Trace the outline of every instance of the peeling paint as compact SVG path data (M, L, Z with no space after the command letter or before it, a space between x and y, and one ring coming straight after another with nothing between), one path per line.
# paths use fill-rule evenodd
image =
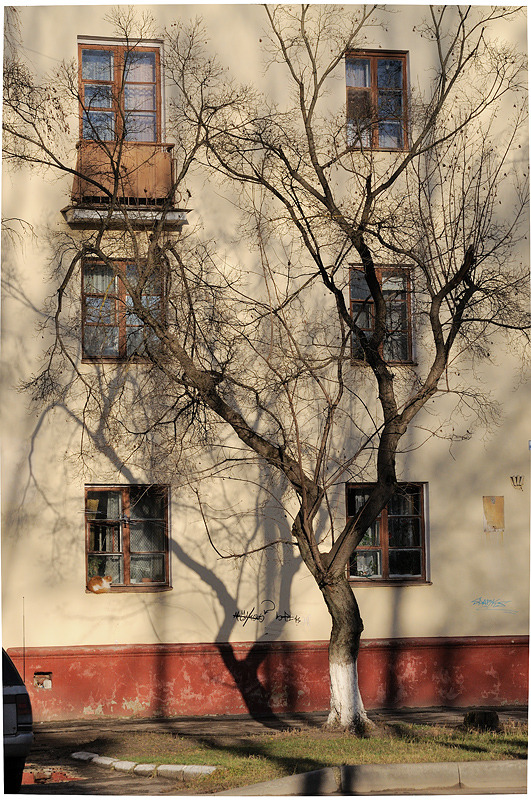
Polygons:
M101 703L96 706L87 706L83 708L83 715L87 715L102 716L104 712L103 711L103 707Z
M127 711L131 711L133 714L137 714L144 710L149 704L138 699L130 700L124 699L122 703L122 709Z

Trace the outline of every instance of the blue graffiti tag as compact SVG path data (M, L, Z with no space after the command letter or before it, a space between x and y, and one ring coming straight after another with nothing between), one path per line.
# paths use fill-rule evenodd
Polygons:
M513 614L518 613L518 611L506 608L511 601L506 600L502 600L498 598L487 598L479 597L471 601L472 604L481 608L496 610L501 610L505 613Z

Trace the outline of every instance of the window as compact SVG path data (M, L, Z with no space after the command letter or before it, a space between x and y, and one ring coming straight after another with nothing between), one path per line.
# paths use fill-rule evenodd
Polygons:
M387 506L365 534L350 560L350 578L356 580L387 581L426 581L424 505L424 488L422 484L400 484ZM357 515L369 497L371 485L347 485L346 490L347 514L349 518Z
M115 588L122 590L128 588L146 589L169 586L168 542L168 487L156 486L132 485L134 486L92 487L86 489L85 511L86 523L87 581L97 576L112 578L111 590Z
M161 100L160 55L158 47L135 47L131 49L120 45L107 46L82 44L80 48L80 96L81 104L80 137L85 140L108 141L123 137L126 142L156 142L161 140L160 115Z
M145 357L158 340L153 330L134 313L132 297L127 293L125 280L130 285L142 285L142 306L157 320L163 320L163 283L161 274L147 276L133 263L116 261L111 264L93 260L86 260L83 264L82 280L83 310L83 358L93 360L123 360L133 357Z
M386 361L393 363L412 362L411 311L411 296L409 271L403 267L395 266L393 267L378 267L376 271L386 305L386 333L382 348L382 354ZM352 266L350 272L350 298L352 318L357 326L367 335L371 335L374 329L374 302L366 280L363 268ZM352 358L363 360L364 354L359 342L354 335L352 341Z
M406 112L407 83L406 70L406 53L374 51L358 51L346 55L347 113L347 142L351 147L390 150L407 148Z

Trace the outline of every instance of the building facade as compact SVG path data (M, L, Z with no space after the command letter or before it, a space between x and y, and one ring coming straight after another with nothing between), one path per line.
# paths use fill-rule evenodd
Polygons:
M168 58L173 21L196 17L198 6L146 6L155 22L133 41L118 30L110 7L64 6L19 7L7 22L8 43L41 82L64 62L70 69L73 102L61 108L63 141L45 142L71 169L55 172L4 160L3 209L6 231L3 253L3 511L2 542L3 644L25 677L37 720L106 716L253 713L326 710L329 702L328 647L331 621L317 586L291 547L261 551L268 537L290 538L286 517L259 465L241 479L201 479L168 468L175 460L123 457L81 392L32 403L32 381L55 342L53 297L64 302L70 340L77 343L76 359L61 361L60 381L90 380L102 369L101 409L130 380L119 402L137 408L141 397L145 354L157 346L157 325L167 323L166 288L142 269L143 260L124 241L129 225L148 252L151 233L158 224L176 242L198 224L222 261L236 260L254 274L256 263L243 238L231 190L195 170L187 179L187 194L172 191L182 162L182 142L171 138L179 123ZM457 413L452 393L443 394L408 433L399 461L400 498L384 509L351 560L350 574L365 626L359 659L360 688L367 707L500 705L527 703L529 603L529 407L531 388L522 347L489 333L490 358L477 363L463 358L461 380L485 396L483 420L473 421L471 412ZM385 25L369 27L332 72L326 102L343 123L346 146L380 156L409 149L415 89L428 85L435 68L434 52L418 21L421 7L395 7ZM260 44L266 20L262 8L246 6L199 6L210 47L237 82L253 81L273 102L285 102L287 90L275 65L264 74ZM386 263L377 272L394 324L383 348L396 371L413 370L423 355L422 333L415 319L415 289L408 271ZM336 484L328 499L339 525L360 511L370 483L349 479ZM354 262L344 294L361 329L370 334L374 317L363 273ZM527 43L521 17L497 22L496 34L523 54ZM81 240L89 242L75 268L75 288L61 294L72 253ZM515 172L527 173L527 143L524 139L508 163ZM149 328L133 312L133 301L142 303L155 320ZM365 368L354 344L349 374L359 376ZM514 260L527 261L527 241L515 244ZM115 143L120 142L120 176L112 171ZM254 552L245 560L224 559L231 552ZM367 412L378 414L365 385ZM209 454L194 457L214 469ZM511 197L501 196L501 208L508 211ZM96 238L104 226L107 249ZM59 108L46 96L47 109Z

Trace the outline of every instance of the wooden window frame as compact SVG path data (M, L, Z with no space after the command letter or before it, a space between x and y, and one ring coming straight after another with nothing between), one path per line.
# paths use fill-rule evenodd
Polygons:
M412 307L412 289L410 268L400 265L380 265L375 268L376 275L381 287L383 284L383 280L387 277L391 278L395 276L405 279L405 287L404 291L396 294L393 298L393 303L404 303L405 308L407 343L407 352L406 357L397 359L386 359L386 363L398 365L403 364L413 364ZM368 298L354 297L352 288L353 284L352 277L353 272L363 273L362 265L352 264L349 270L349 287L350 309L351 318L355 321L360 314L360 309L365 309L372 323L368 326L359 325L360 329L370 336L374 330L374 300L367 286ZM352 360L364 363L365 359L360 351L362 346L356 340L356 335L352 334ZM385 357L384 353L385 343L380 346L380 353Z
M124 583L111 583L110 592L159 592L171 589L170 576L169 517L169 487L160 485L129 484L125 485L112 485L89 485L85 487L85 556L86 564L85 571L87 586L90 579L89 571L90 557L106 553L123 557ZM165 548L161 551L136 551L164 556L164 581L144 581L137 583L131 583L131 554L130 539L130 497L132 489L152 489L155 488L163 494L164 510L164 536ZM91 531L91 523L94 523L94 511L90 509L88 497L89 493L94 494L101 492L113 492L120 493L121 499L121 515L119 519L100 519L101 524L109 523L108 527L113 526L117 528L117 534L121 539L121 548L110 551L90 549Z
M154 45L143 45L133 46L124 44L96 43L90 43L78 42L78 72L80 109L79 116L79 141L93 141L107 143L119 140L123 133L123 120L127 112L124 107L125 85L123 80L125 61L129 52L150 52L155 54L155 94L156 138L154 142L134 139L126 140L128 144L149 144L162 143L162 100L160 46ZM107 139L84 137L83 122L87 107L85 100L85 85L106 86L111 86L111 107L105 107L93 106L92 111L109 111L114 114L115 129L113 138ZM111 52L113 57L113 73L112 80L107 81L88 78L83 78L82 65L82 53L89 50ZM152 86L152 82L138 82L133 85Z
M114 363L128 361L146 361L147 356L141 353L127 354L127 316L128 310L126 285L120 276L125 274L128 265L134 265L134 261L130 259L113 259L111 263L113 264L115 286L113 291L104 293L86 290L86 272L85 267L90 264L108 266L103 260L95 258L87 258L82 260L81 277L82 338L82 362L107 362ZM87 333L90 328L100 328L106 325L102 322L88 322L88 298L101 298L102 302L108 300L114 304L114 314L116 322L107 327L118 327L118 353L114 355L91 354L87 352ZM159 291L148 294L143 292L143 296L159 297L159 313L161 322L165 325L165 297L163 277L161 273ZM145 326L131 326L144 329Z
M353 150L361 150L366 149L396 152L409 150L408 123L408 51L360 50L348 51L345 56L346 62L357 60L368 60L370 65L370 81L368 87L356 87L347 85L346 89L347 97L347 127L352 121L350 110L357 104L365 102L369 121L369 141L365 145L360 141L353 143L348 141L349 135L347 131L347 143ZM399 119L402 138L401 146L393 147L380 143L379 125L392 117L380 116L378 109L378 80L377 76L378 60L396 60L402 62L402 87L395 92L400 92L402 107L402 112ZM396 91L390 89L386 91Z
M411 547L406 546L393 548L389 546L389 518L393 516L389 514L387 505L375 521L379 526L379 544L372 545L358 546L353 556L357 553L367 553L381 551L381 575L366 576L358 576L351 573L351 566L348 567L348 580L357 585L388 585L425 584L429 583L427 572L426 500L427 484L422 482L403 482L398 485L398 490L415 490L418 494L419 507L420 513L416 515L402 515L419 520L419 532L420 542L419 546ZM390 575L389 550L413 550L420 551L421 575ZM347 521L349 518L349 491L358 490L368 493L375 484L348 483L345 490L345 505L347 512Z

